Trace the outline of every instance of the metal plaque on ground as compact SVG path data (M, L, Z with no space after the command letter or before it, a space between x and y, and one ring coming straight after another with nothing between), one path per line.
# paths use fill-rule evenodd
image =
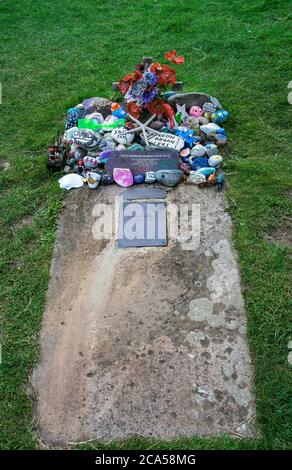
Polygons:
M164 201L157 202L125 201L120 204L118 242L118 247L133 247L166 246L167 242L166 206Z

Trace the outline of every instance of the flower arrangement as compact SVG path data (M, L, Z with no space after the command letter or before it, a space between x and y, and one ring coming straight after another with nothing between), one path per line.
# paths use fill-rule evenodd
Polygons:
M167 64L161 64L158 62L154 62L147 66L144 64L138 64L135 71L125 76L119 81L118 86L124 97L126 104L126 108L128 113L135 118L139 119L143 111L147 111L153 114L166 116L170 122L170 126L174 127L174 112L171 106L163 100L163 95L170 87L176 83L176 71ZM177 51L173 50L164 54L165 58L172 63L178 65L183 64L185 60L183 56L177 56Z

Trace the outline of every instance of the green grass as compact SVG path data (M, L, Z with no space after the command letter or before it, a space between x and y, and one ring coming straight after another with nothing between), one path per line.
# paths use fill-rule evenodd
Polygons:
M62 206L62 196L57 183L57 176L50 175L45 169L46 149L56 131L62 129L66 109L88 96L111 96L111 83L126 73L146 54L161 60L163 52L174 48L186 57L186 64L178 69L178 78L184 81L186 90L206 91L217 97L233 115L227 126L230 153L226 165L230 210L234 220L234 239L239 255L248 321L248 331L255 373L258 429L261 435L260 439L238 440L225 437L210 439L192 439L168 443L131 439L122 448L287 449L292 447L291 365L287 361L287 344L291 337L291 249L267 240L265 235L271 233L291 215L291 136L290 131L292 106L288 104L288 83L292 78L291 59L289 53L291 38L291 3L287 0L174 1L170 0L111 1L81 0L44 1L5 0L0 3L1 25L1 66L2 102L0 106L2 138L0 154L1 162L10 162L10 169L1 171L0 215L1 219L1 324L3 352L0 389L0 447L8 449L38 448L32 416L33 398L30 393L29 376L38 354L37 338L43 311L56 221ZM89 444L81 448L102 447L97 444Z

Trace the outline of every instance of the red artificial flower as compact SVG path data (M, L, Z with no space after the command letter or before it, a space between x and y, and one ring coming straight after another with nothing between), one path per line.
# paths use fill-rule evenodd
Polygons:
M119 81L118 86L120 90L123 94L126 94L130 86L132 86L136 81L142 77L142 74L137 70L134 71L134 72L127 75Z
M162 67L162 72L159 78L159 83L163 85L163 84L168 85L168 84L171 85L176 83L176 71L170 67L166 64L163 64Z
M166 59L175 64L179 65L184 63L185 62L185 58L182 56L177 56L177 51L175 50L171 50L173 51L167 52L164 55L164 56Z
M159 81L159 85L165 85L172 84L176 83L176 71L168 66L167 64L159 65L161 64L156 62L151 65L150 70L151 72L156 74L158 77Z
M175 115L173 108L167 103L160 99L155 99L147 105L147 108L149 112L158 116L163 115L169 119L170 123L170 127L173 128L175 123L174 119Z
M142 111L141 107L139 107L135 101L133 101L128 103L127 102L126 109L127 107L127 112L132 116L137 119L139 119L140 116Z

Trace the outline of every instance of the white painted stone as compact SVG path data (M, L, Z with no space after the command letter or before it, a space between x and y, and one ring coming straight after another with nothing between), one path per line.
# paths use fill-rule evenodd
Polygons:
M184 140L177 136L169 133L165 133L161 132L159 133L147 131L146 133L149 144L154 145L158 147L167 148L173 149L179 151L184 147Z
M126 129L124 128L117 128L111 131L111 136L114 140L120 144L125 145L130 145L132 142L134 138L134 133L128 133Z

